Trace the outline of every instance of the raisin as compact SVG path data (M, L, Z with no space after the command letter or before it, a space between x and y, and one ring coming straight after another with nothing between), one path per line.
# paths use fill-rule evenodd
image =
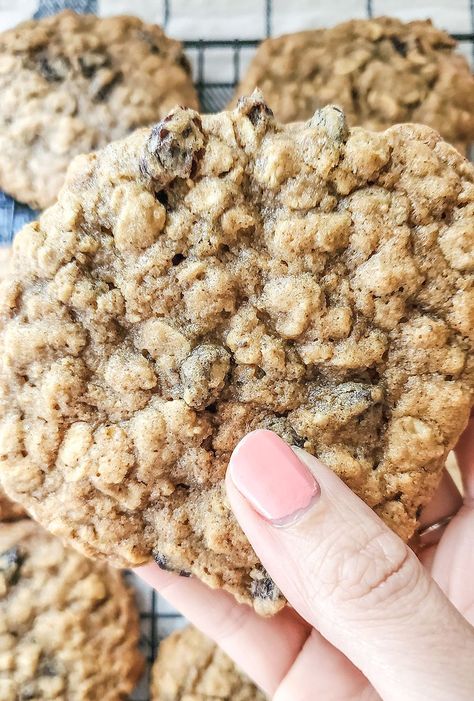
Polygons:
M456 45L455 41L451 39L450 41L446 40L446 41L441 40L436 42L432 44L432 48L436 51L441 51L452 50L455 45Z
M54 660L50 658L42 658L39 664L38 668L38 672L39 676L50 677L58 676L59 672L58 671L57 666Z
M190 62L187 57L183 54L182 54L177 58L176 62L184 71L188 76L192 76L192 68Z
M251 594L254 599L271 600L273 601L279 598L281 592L265 570L260 570L253 574L257 576L252 581L250 587Z
M148 164L147 158L143 156L139 158L138 167L140 174L145 180L153 176L149 169Z
M192 352L183 362L180 369L180 376L183 389L182 396L186 403L196 409L203 409L218 397L224 386L226 377L230 367L230 355L223 347L211 344L203 344L195 348Z
M172 258L172 265L175 266L179 265L181 262L185 260L185 256L182 254L180 253L176 253Z
M162 52L160 47L155 40L155 38L148 32L144 30L139 30L138 34L141 40L149 46L150 53L157 55L161 54Z
M101 87L94 96L94 100L97 102L104 101L109 97L111 93L118 84L123 80L123 73L119 71L113 75L110 80Z
M199 163L204 154L204 138L201 128L201 121L198 115L192 110L179 107L153 127L139 165L141 173L156 180L166 183L175 178L187 179L196 175Z
M337 385L315 385L310 387L308 398L311 406L315 408L321 414L326 416L328 421L340 426L359 416L381 403L383 396L382 390L379 386L357 382L347 382Z
M191 572L184 570L177 570L170 565L165 555L159 552L154 552L154 559L156 563L162 570L170 572L177 572L179 576L184 577L191 577Z
M49 82L60 82L66 78L70 65L69 61L65 58L61 57L54 57L38 56L37 61L38 69L41 75Z
M157 201L161 203L167 210L169 207L169 198L168 193L164 190L160 190L156 192L155 193L155 197Z
M272 120L274 116L272 111L263 99L262 93L257 89L250 97L239 98L238 107L242 113L246 115L255 128L261 128L265 129Z
M295 431L290 424L289 420L285 417L281 417L274 415L269 415L258 422L256 428L266 430L270 430L274 432L288 444L302 447L304 440Z
M407 44L399 39L398 37L394 36L393 35L390 39L392 44L394 48L397 53L404 57L406 57L407 53Z
M197 175L198 165L200 161L203 157L205 152L205 149L199 149L196 153L192 163L190 174L190 178L194 178Z
M79 65L82 75L86 78L92 78L99 69L105 68L109 68L111 65L110 57L102 53L87 53L78 58Z
M155 554L154 552L154 559L156 563L160 568L161 569L167 571L172 571L172 569L168 564L166 557L161 553L160 552L156 552Z
M273 113L271 109L264 103L258 103L252 107L248 114L248 117L252 124L255 126L267 116L273 117Z
M24 562L24 557L19 548L15 546L4 552L0 556L0 574L2 574L8 585L15 585L19 580L21 568Z

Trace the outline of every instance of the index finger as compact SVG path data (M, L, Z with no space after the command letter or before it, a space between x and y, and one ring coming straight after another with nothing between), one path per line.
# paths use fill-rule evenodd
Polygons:
M210 637L267 693L274 694L278 686L287 673L310 634L310 626L297 617L290 608L286 607L269 619L258 616L250 606L238 603L231 595L222 590L212 590L196 578L183 578L174 573L166 572L153 563L135 569L134 572L158 592L197 627Z

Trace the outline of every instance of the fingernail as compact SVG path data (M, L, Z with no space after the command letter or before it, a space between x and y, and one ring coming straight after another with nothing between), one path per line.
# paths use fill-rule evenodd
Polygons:
M258 430L249 434L238 444L233 453L229 465L230 477L236 487L258 513L268 521L277 526L285 526L293 524L302 516L318 497L320 493L320 487L312 474L286 443L273 432L266 430Z

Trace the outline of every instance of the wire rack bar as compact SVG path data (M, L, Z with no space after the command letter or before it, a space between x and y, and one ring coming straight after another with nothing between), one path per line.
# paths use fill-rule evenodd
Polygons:
M233 48L238 45L241 48L256 48L263 40L255 38L257 39L209 39L185 40L182 42L186 50L187 49L197 49L202 48L206 49L223 48Z
M234 48L236 45L241 48L257 48L263 40L256 38L254 39L212 39L184 40L182 43L186 49L197 49L202 48L206 49L223 48ZM473 8L473 28L472 32L452 33L449 34L458 41L465 42L474 41L474 0L472 0Z

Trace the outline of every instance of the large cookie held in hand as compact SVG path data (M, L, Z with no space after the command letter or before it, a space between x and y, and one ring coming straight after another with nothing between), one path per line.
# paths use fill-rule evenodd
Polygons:
M122 138L136 128L154 123L177 104L196 108L198 103L192 81L190 68L180 43L167 37L159 26L143 23L139 18L122 16L102 18L65 11L57 15L25 22L0 35L0 187L17 199L33 207L44 208L54 202L72 157L104 146L115 139Z
M342 111L327 106L307 123L284 127L277 123L258 94L242 100L235 111L201 117L192 110L179 108L150 130L142 130L96 154L75 159L58 203L21 231L15 242L14 273L1 292L3 362L0 411L0 475L4 488L44 525L89 555L107 558L119 565L136 566L155 558L163 568L196 575L212 587L223 587L264 614L280 608L283 600L257 559L228 508L223 480L231 451L244 433L257 428L273 429L288 442L303 447L323 460L403 538L412 536L420 510L435 489L446 456L465 425L473 399L473 262L474 169L429 127L400 125L381 133L347 129Z

